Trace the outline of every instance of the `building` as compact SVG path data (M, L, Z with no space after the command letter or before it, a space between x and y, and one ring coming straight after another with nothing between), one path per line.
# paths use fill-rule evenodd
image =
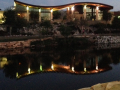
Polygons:
M3 12L5 12L0 10L0 24L2 24L4 22L2 18L3 18Z
M118 16L116 17L120 18L120 11L115 11L114 14L114 16Z
M82 19L87 20L102 20L103 14L103 13L106 9L108 11L114 8L113 7L113 6L108 5L106 4L91 2L80 2L67 4L63 5L53 6L46 6L34 5L22 2L15 0L14 1L14 6L16 10L20 11L20 13L18 13L18 15L25 18L26 19L28 20L26 21L31 21L30 14L33 10L34 11L38 14L38 18L37 19L40 23L42 19L53 20L53 11L58 10L66 9L67 11L67 18L70 19L70 18L74 20L74 19L78 19L78 20Z

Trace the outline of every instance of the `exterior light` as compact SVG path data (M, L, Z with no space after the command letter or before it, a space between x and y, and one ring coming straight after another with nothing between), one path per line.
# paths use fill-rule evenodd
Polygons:
M53 9L51 9L51 14L53 11Z
M84 5L84 9L86 9L87 5Z
M39 9L39 12L41 12L41 9Z
M29 10L29 9L28 5L26 9Z
M14 6L16 6L16 3L14 1Z
M120 16L117 17L120 19Z
M99 10L99 6L98 7L97 5L96 10Z
M74 5L71 10L74 11Z

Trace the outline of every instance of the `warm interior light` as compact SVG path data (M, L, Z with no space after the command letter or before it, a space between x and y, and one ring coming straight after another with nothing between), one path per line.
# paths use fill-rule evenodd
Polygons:
M20 15L19 12L18 15Z

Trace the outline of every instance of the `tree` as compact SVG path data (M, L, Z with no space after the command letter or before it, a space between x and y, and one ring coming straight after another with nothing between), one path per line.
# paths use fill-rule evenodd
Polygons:
M8 9L5 10L3 14L3 15L5 18L5 24L8 25L13 26L15 23L16 16L16 12L13 10L8 8Z
M112 27L117 29L120 28L120 17L119 19L116 15L116 18L115 16L112 22Z
M61 15L60 11L54 11L53 14L53 19L58 19L62 16Z
M41 25L42 26L44 26L48 31L48 28L52 28L52 25L50 20L46 20L42 22Z
M5 24L12 27L17 27L21 28L27 25L27 21L22 17L21 18L18 12L19 11L13 10L11 8L7 8L9 9L6 9L4 13L3 14L3 15L5 19L5 23L3 24Z
M15 29L19 28L23 28L21 27L27 26L27 21L22 17L20 15L18 12L19 11L13 10L11 8L7 8L4 12L3 15L5 19L5 23L3 23L9 27L7 28L11 28L7 30L10 30L11 33L11 29L13 34L15 32L16 34L17 30ZM13 28L14 26L14 30L12 30Z
M52 25L50 20L46 20L42 22L41 25L43 27L41 32L43 36L44 35L48 34L50 34L48 33L52 31L48 31L52 29Z
M59 29L59 30L64 37L68 37L72 32L72 30L69 26L61 25Z

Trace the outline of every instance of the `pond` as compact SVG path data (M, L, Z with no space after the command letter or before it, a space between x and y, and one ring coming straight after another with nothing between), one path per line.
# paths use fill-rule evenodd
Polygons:
M119 52L120 54L120 49L119 47L115 48L101 48L101 49L97 46L95 47L90 47L83 49L76 49L74 50L69 48L65 48L63 49L55 47L49 48L44 48L30 49L28 48L24 49L4 50L0 50L0 90L76 90L80 88L89 87L95 84L100 83L110 82L113 81L120 80L120 57Z

